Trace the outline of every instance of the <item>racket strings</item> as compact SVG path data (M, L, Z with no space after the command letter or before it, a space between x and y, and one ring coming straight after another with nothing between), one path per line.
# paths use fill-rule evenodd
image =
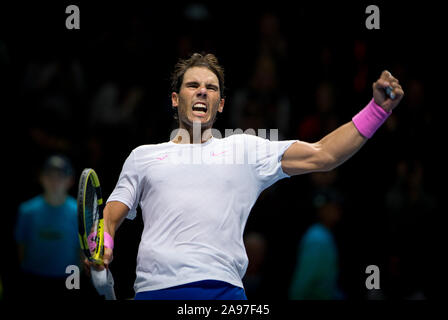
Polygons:
M96 244L97 238L96 231L98 226L99 216L96 190L93 184L93 182L90 177L86 187L85 204L85 213L86 231L88 235L94 234L94 236L89 239ZM89 246L92 254L95 252L96 246Z

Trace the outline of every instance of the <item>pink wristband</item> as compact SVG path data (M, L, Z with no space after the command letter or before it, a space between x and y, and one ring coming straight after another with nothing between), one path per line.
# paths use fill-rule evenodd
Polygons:
M96 236L96 232L92 232L87 238L90 251L92 252L95 250L96 246L95 238ZM108 248L113 249L114 245L114 242L112 237L106 232L104 232L104 247Z
M363 136L370 139L377 130L385 121L389 117L392 112L388 112L380 106L376 104L373 98L372 99L365 108L364 108L357 114L352 118L353 123L357 129Z
M110 234L106 232L104 232L104 247L107 248L113 249L114 247L114 241Z

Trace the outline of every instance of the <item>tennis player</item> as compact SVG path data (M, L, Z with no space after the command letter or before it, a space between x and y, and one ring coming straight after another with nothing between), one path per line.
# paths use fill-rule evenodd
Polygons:
M177 109L179 128L170 141L160 144L139 146L132 151L125 162L115 188L108 199L104 210L105 236L109 245L105 250L104 263L109 265L113 258L113 240L116 230L125 218L134 218L137 206L141 207L144 227L138 252L135 285L136 299L212 299L247 300L242 282L248 263L243 240L243 231L250 212L261 192L280 179L312 172L330 170L340 165L360 149L388 117L401 100L404 93L398 81L386 70L373 85L373 98L363 109L348 122L314 144L296 140L272 141L249 134L236 134L223 138L217 137L212 127L218 112L224 112L224 72L214 55L193 54L189 59L179 61L175 67L172 79L172 106ZM392 100L384 90L390 86L396 98Z

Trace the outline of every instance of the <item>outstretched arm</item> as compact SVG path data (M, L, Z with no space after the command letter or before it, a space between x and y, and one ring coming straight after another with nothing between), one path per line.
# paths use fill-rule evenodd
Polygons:
M299 141L291 145L284 154L282 160L282 165L283 171L289 175L297 175L310 172L323 171L329 171L343 163L359 150L371 136L373 134L375 125L380 125L379 120L374 117L371 112L378 112L375 108L382 108L379 113L390 113L399 103L404 95L404 93L397 79L392 76L389 71L383 71L380 78L373 85L373 99L369 105L350 121L335 130L316 143L310 143ZM392 87L396 99L392 99L386 95L385 88Z

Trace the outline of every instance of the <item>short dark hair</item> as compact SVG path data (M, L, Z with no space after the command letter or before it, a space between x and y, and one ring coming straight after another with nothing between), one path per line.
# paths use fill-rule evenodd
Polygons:
M211 54L207 54L193 53L189 58L185 59L179 59L174 68L174 71L171 76L171 91L179 93L185 72L190 68L195 67L205 67L212 71L217 77L219 82L220 92L221 98L224 98L224 68L219 64L218 60L215 55Z

